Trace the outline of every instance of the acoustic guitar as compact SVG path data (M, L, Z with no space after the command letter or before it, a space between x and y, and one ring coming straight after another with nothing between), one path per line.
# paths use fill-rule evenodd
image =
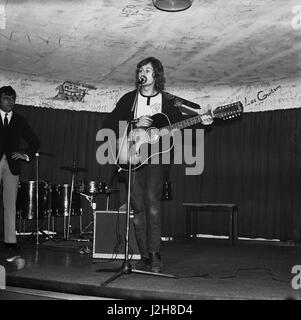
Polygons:
M173 124L172 125L167 115L163 113L157 113L151 117L153 121L151 127L144 128L144 127L135 128L125 137L118 139L117 143L118 155L118 164L119 170L128 170L130 162L133 171L139 168L144 164L151 163L152 158L156 156L170 151L174 145L173 139L170 139L171 143L162 143L162 139L165 137L174 137L174 132L182 129L202 122L203 117L209 114L214 118L225 120L231 119L240 116L243 111L243 104L239 101L237 102L221 106L220 106L213 110L200 115L195 116Z

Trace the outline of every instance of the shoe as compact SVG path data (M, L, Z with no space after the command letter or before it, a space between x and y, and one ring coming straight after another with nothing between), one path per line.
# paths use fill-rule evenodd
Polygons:
M142 257L135 265L135 269L137 270L146 271L150 271L151 268L150 263L150 259L146 257Z
M21 248L17 243L4 243L4 244L6 248L9 252L16 252L14 253L20 252Z
M154 253L150 253L149 255L150 259L151 271L155 273L160 273L163 266L163 265L160 253L158 252Z
M18 271L24 268L25 264L26 264L25 259L20 256L14 256L6 259L6 263L5 267L7 272L13 272Z

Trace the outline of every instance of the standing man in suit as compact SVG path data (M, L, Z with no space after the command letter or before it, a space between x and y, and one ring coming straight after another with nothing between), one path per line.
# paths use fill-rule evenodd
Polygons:
M20 161L25 161L29 162L34 156L40 145L39 140L30 127L25 119L20 115L14 112L16 97L16 91L10 86L4 86L0 88L0 113L1 117L0 122L0 184L2 181L3 187L4 223L4 243L8 248L17 249L16 232L16 203L20 171ZM18 152L20 143L23 138L28 143L28 150L24 153Z

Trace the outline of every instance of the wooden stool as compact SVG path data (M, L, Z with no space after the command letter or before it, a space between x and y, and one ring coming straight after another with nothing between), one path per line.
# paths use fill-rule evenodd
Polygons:
M237 220L238 208L236 204L212 203L184 203L182 204L186 209L186 237L189 238L192 233L194 239L196 238L197 228L197 213L201 211L214 211L227 212L229 215L229 239L233 246L236 239L237 241ZM193 232L192 230L191 221L193 224Z

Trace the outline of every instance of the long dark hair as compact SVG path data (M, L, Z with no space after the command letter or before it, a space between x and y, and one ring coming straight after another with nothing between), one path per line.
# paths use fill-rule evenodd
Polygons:
M149 63L151 63L152 66L154 70L155 87L156 91L160 92L164 90L165 88L165 84L164 69L162 64L161 61L153 57L149 57L144 59L137 64L136 73L136 87L138 87L139 81L138 75L139 73L139 69L143 66Z

